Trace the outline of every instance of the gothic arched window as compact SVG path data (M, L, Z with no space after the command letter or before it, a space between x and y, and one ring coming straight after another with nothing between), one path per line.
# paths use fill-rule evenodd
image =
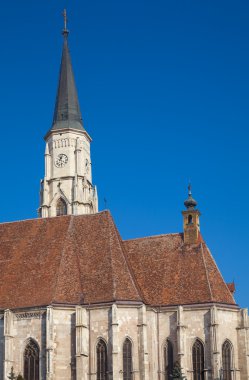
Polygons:
M204 380L204 346L202 342L198 339L196 339L192 349L193 371L193 379L196 380Z
M167 339L164 346L164 364L165 380L169 380L172 379L173 367L173 346L170 340L168 339Z
M123 379L126 380L132 380L132 345L131 341L127 338L126 338L123 345Z
M25 380L39 380L39 347L36 342L31 339L30 339L26 346L25 350L24 351L24 376Z
M107 380L107 373L108 369L107 362L107 347L105 342L104 342L101 338L98 343L96 348L97 360L97 380Z
M59 198L58 202L57 200L56 209L56 216L66 215L67 213L67 206L65 201L61 198Z
M232 366L232 344L227 340L223 343L222 348L222 360L223 376L223 380L231 380L232 378L232 372L231 374Z

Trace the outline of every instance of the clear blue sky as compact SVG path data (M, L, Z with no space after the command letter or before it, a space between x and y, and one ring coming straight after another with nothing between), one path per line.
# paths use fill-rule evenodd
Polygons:
M98 187L100 209L104 208L104 197L123 238L127 238L182 231L182 211L189 178L192 182L194 195L202 212L201 230L226 281L236 280L236 300L242 307L249 306L248 285L249 249L248 229L249 225L248 121L249 97L249 1L137 0L116 1L52 0L10 0L1 3L1 58L0 62L1 146L1 194L0 221L10 221L36 217L36 210L39 205L39 182L44 174L44 136L51 124L56 91L62 43L61 31L63 24L61 13L65 6L69 11L70 47L85 127L93 139L92 148L93 178Z

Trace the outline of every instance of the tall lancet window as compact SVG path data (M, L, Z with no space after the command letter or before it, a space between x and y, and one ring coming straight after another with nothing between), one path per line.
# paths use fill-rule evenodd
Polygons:
M170 340L168 339L167 339L164 345L164 349L163 347L164 353L164 366L165 380L170 380L172 379L173 367L173 346Z
M232 378L232 372L231 374L232 368L232 355L233 351L232 344L227 340L223 343L222 348L222 362L223 376L223 380L231 380Z
M204 380L204 346L202 342L198 339L196 339L192 349L193 371L193 379L196 380Z
M67 206L65 201L61 198L57 201L56 208L56 216L66 215L67 213Z
M127 338L126 338L123 345L123 379L126 380L132 380L132 345L131 341Z
M24 353L24 379L27 380L39 380L39 347L36 342L31 339L30 339L27 344Z
M101 339L100 339L97 345L96 351L97 357L97 380L107 380L107 373L108 369L107 362L107 347L105 342Z

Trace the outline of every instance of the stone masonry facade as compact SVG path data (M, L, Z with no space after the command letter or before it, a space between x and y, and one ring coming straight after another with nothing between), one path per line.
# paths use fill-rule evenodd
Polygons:
M233 361L232 376L233 380L247 380L249 375L248 313L246 309L240 309L236 306L213 305L203 304L154 308L141 305L109 304L86 308L82 306L72 307L52 306L45 308L38 308L14 311L6 310L0 317L0 372L5 380L13 365L15 373L23 373L23 357L25 345L29 338L36 341L40 349L40 380L96 380L96 349L97 341L101 338L106 342L108 350L108 380L123 380L122 365L122 347L126 336L132 341L133 380L165 380L163 357L163 347L167 338L173 343L174 361L180 361L184 373L188 380L193 380L192 357L192 347L197 337L203 342L205 349L205 380L220 379L221 364L221 348L224 341L228 339L231 343L233 348Z

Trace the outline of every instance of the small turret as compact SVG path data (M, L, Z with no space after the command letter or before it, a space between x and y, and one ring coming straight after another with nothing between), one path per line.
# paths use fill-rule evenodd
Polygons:
M183 211L182 212L183 217L184 239L184 243L189 244L195 244L198 242L199 238L200 231L199 216L201 215L198 209L196 209L197 203L192 197L191 184L189 184L188 189L188 196L187 200L185 200L184 204L187 210Z

